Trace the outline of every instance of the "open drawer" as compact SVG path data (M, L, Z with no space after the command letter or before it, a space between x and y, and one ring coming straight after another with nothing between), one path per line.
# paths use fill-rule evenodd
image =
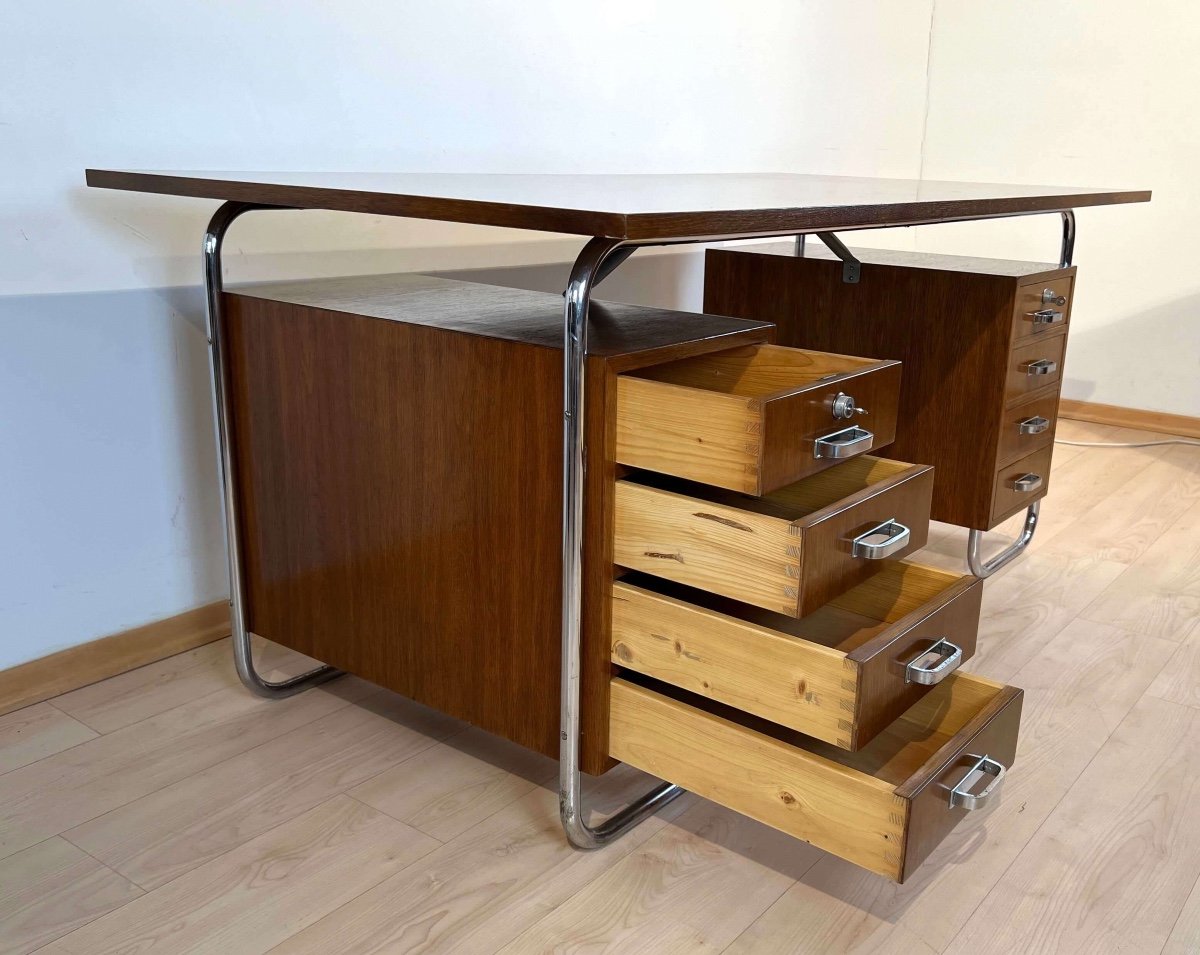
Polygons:
M638 474L616 483L614 562L623 567L648 573L793 617L810 613L880 569L882 558L900 558L926 545L933 483L933 468L865 456L757 498L654 474Z
M849 750L861 749L973 655L976 646L982 588L980 579L897 561L811 615L797 620L639 574L613 583L611 660L616 664Z
M995 798L1016 750L1023 691L962 673L947 679L859 753L848 753L675 689L646 685L619 676L610 685L610 755L891 879L903 882L968 812L983 808Z
M618 378L616 460L620 463L754 495L769 492L858 454L894 441L901 368L898 362L858 358L770 345L755 345L676 361L624 374Z

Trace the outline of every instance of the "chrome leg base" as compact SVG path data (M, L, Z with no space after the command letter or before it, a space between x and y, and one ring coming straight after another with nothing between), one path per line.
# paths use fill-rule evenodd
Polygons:
M221 263L221 250L227 230L239 216L256 209L277 209L282 207L263 206L227 201L213 216L204 237L203 248L207 332L210 349L212 394L222 485L230 585L230 609L236 670L243 684L258 696L273 699L285 698L341 675L342 671L330 666L320 666L306 673L278 682L264 680L254 668L250 633L247 628L246 602L234 475L234 452L230 441L229 376L228 361L223 349L225 336L221 297L223 282Z
M1037 526L1041 501L1036 501L1028 507L1022 532L1018 539L997 555L985 562L980 555L983 531L973 529L969 531L967 561L970 572L977 577L985 578L991 575L1023 553L1033 538Z

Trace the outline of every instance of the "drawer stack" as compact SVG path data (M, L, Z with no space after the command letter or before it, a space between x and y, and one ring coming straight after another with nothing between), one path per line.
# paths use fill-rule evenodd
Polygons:
M975 652L982 582L904 561L927 541L935 471L865 453L890 442L898 426L899 363L757 344L626 373L617 382L616 461L625 467L614 494L614 558L620 572L612 593L610 755L891 878L903 882L964 814L989 802L1015 754L1022 691L962 673L958 666Z
M730 316L753 316L776 323L780 344L902 361L905 369L898 405L896 436L890 452L902 459L936 467L932 518L986 531L1046 495L1076 270L1034 263L876 250L854 250L863 263L858 283L842 282L842 262L817 249L797 258L791 246L770 244L738 249L713 249L706 254L705 310Z

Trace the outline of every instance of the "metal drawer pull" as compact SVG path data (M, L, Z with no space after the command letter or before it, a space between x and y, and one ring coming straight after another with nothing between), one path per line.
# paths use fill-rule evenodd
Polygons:
M1050 288L1045 288L1042 293L1042 304L1047 305L1052 305L1062 307L1067 304L1067 299L1065 295L1060 295Z
M1049 359L1040 359L1023 364L1022 368L1028 376L1046 375L1056 372L1058 367L1056 361Z
M1019 492L1025 492L1034 491L1040 488L1043 484L1043 480L1041 476L1033 473L1027 473L1019 477L1013 479L1011 483L1011 488Z
M904 548L910 540L910 529L892 518L877 525L852 540L852 557L870 559L884 559ZM872 541L871 538L881 536L882 540Z
M869 450L873 447L874 433L858 427L853 426L829 434L816 439L814 443L814 457L837 459L850 457Z
M984 808L990 799L1000 788L1006 772L1005 766L986 755L977 757L972 754L967 754L969 758L976 760L961 780L951 790L949 796L949 806L957 808L962 808L969 811ZM967 787L977 780L977 774L985 774L995 777L985 788L977 793L971 793Z
M1035 325L1052 325L1064 322L1064 313L1056 310L1047 308L1028 313L1027 314Z
M919 654L908 663L905 670L905 682L926 685L935 685L958 668L962 661L962 648L945 639L941 639ZM936 654L941 661L932 666L924 666L920 663L932 654Z
M1047 418L1040 416L1035 416L1023 420L1019 422L1018 427L1019 434L1028 435L1034 435L1044 433L1050 427L1050 422Z

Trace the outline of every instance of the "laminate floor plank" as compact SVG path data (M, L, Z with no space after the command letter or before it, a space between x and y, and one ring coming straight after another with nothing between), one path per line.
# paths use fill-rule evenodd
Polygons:
M956 955L1021 952L1158 952L1164 947L1200 873L1200 778L1194 770L1200 758L1200 710L1146 696L1139 701L946 950Z
M398 871L436 846L436 841L342 794L247 842L51 944L42 951L49 955L111 955L130 952L211 953L215 955L258 955Z
M24 955L142 895L142 890L61 838L53 837L11 856L2 863L3 878L0 882L0 955Z
M822 852L804 843L781 838L775 830L705 800L690 809L502 949L503 955L520 955L527 952L653 952L659 946L700 953L721 952L762 912L821 857Z
M482 820L532 791L540 783L549 786L557 777L557 762L475 727L434 746L349 791L351 796L446 843Z
M1076 621L1041 650L1012 680L1026 690L1017 758L997 806L967 817L902 887L830 855L825 856L730 948L730 953L813 953L942 951L968 919L1138 700L1175 647L1172 643L1151 639L1139 645L1131 633Z
M1162 951L1162 955L1194 955L1200 951L1200 879L1198 879L1171 931L1166 944Z
M1193 505L1164 531L1122 574L1082 611L1082 616L1088 619L1115 624L1140 632L1182 642L1200 613L1200 502Z
M1200 621L1197 621L1148 691L1149 695L1176 703L1200 708Z
M349 701L377 688L351 677L282 701L264 701L238 687L218 691L0 776L0 858L78 825L348 705Z
M355 705L342 708L65 832L64 837L147 890L165 883L248 840L385 771L436 744L437 740L462 729L461 722L391 693L380 692Z
M47 702L32 705L0 716L0 775L50 756L96 737L96 732Z
M386 880L278 946L273 952L354 955L365 953L494 953L654 835L690 803L690 796L681 797L621 839L595 851L582 852L567 845L559 820L557 794L541 787L489 817L394 877ZM589 785L590 803L608 814L646 790L654 780L627 767L619 767Z

